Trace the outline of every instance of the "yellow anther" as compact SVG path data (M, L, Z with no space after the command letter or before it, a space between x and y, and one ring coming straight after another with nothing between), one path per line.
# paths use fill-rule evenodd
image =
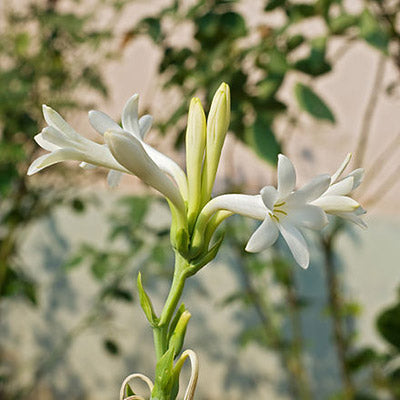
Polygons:
M274 212L283 213L281 214L287 215L287 213L286 212L282 210L278 210L274 209Z
M280 203L274 205L274 208L280 207L286 204L286 202L284 201Z
M270 212L268 212L269 215L271 219L275 219L277 223L278 221L279 223L279 218L274 214Z

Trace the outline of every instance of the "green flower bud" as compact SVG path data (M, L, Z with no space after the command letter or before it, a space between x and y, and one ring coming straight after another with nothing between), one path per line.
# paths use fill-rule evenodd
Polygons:
M230 91L229 87L226 83L222 83L214 96L211 106L207 121L207 128L206 151L205 159L202 177L202 201L203 205L210 199L216 175L222 149L230 121Z
M201 181L202 167L206 142L206 121L204 112L200 100L197 98L193 98L190 104L187 127L186 134L186 159L188 182L188 214L189 230L191 231L195 221L201 205Z
M191 317L191 314L186 309L181 315L176 326L174 331L169 341L169 348L171 349L172 347L174 354L175 357L179 354L182 348L186 331L187 325Z

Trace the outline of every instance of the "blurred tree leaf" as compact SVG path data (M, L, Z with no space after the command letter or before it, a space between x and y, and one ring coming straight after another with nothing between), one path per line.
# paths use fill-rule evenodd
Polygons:
M110 339L105 339L103 343L105 348L107 352L113 356L116 356L120 354L120 350L118 345L114 340Z
M331 19L330 22L329 26L332 33L332 34L337 35L341 35L345 33L348 28L349 30L349 28L357 25L359 21L359 17L358 15L346 14L342 14L338 16Z
M297 83L294 90L296 99L298 103L300 108L308 113L314 117L318 119L330 121L331 123L335 123L335 118L331 110L321 98L308 86L301 83Z
M285 6L287 0L268 0L267 4L265 7L265 11L272 11L276 9L277 8Z
M149 17L142 20L138 27L139 30L145 30L150 37L155 43L159 43L163 37L162 34L160 19Z
M329 63L325 60L327 38L324 37L313 38L310 44L310 52L309 56L295 62L294 68L307 74L315 77L326 73L330 71L331 67Z
M259 114L251 127L248 130L247 141L253 149L261 158L265 160L272 165L276 165L277 161L277 157L281 150L280 145L277 141L272 130L270 125L271 121L263 117L262 114Z
M381 313L378 317L376 322L378 331L382 337L399 351L400 351L400 304L398 304L393 307L389 308Z
M359 24L360 28L360 36L368 43L372 46L387 54L388 50L389 38L383 27L379 22L375 16L367 9L363 9L365 10L362 12Z
M348 366L353 372L353 373L369 365L377 359L377 354L374 349L368 347L360 349L348 356L346 362Z

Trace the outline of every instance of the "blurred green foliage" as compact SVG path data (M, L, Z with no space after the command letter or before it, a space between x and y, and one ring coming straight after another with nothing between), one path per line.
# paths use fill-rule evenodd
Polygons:
M361 10L355 13L348 11L345 2L341 0L319 0L308 2L281 0L264 1L264 8L256 11L261 22L257 25L250 24L242 12L241 2L233 0L198 0L189 4L183 1L175 0L156 14L143 19L126 34L127 39L141 35L147 35L162 52L159 70L165 89L179 93L179 98L169 118L158 125L162 133L176 129L178 145L183 141L185 127L184 122L188 99L194 95L204 94L205 105L211 103L211 95L223 80L230 85L232 96L232 117L230 129L241 140L247 143L261 157L272 164L276 163L277 155L285 144L285 138L277 129L276 119L283 118L293 124L297 117L289 114L287 101L280 98L279 92L289 74L295 74L298 82L294 87L294 96L300 109L317 119L335 123L334 109L313 88L314 80L324 76L332 70L336 61L335 57L327 58L327 50L333 40L341 38L344 44L358 39L363 40L388 56L390 42L399 41L399 32L395 29L396 7L390 6L388 1L366 1ZM315 30L318 34L310 34L305 25L316 21L323 25L323 31ZM191 30L185 29L185 40L179 43L171 39L179 30L190 26ZM400 52L390 55L394 58L399 57Z
M37 155L38 147L33 139L43 125L41 103L47 103L61 112L89 106L82 98L88 98L88 91L92 93L92 98L108 95L99 67L112 54L109 49L113 36L113 21L121 10L124 2L98 0L93 10L83 13L61 11L61 2L65 6L65 1L50 0L46 1L30 1L18 8L14 2L8 1L2 3L2 30L0 38L0 224L0 297L22 295L33 303L37 302L34 283L24 270L18 257L19 237L28 224L38 217L48 214L55 206L68 203L77 212L84 211L84 202L68 191L68 179L64 185L59 180L57 189L53 190L52 182L44 178L39 186L26 177L27 167ZM92 22L108 8L110 14L110 24L99 28ZM76 1L69 5L75 7L81 2Z

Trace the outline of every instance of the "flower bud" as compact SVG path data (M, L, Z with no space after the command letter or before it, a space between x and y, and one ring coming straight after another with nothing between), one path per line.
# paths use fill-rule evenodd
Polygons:
M230 119L230 91L229 87L226 83L222 83L214 96L211 106L207 121L207 134L205 162L202 177L202 200L204 205L210 198L212 191L223 145L229 125Z
M189 230L193 226L201 205L201 181L202 167L206 142L206 121L204 112L200 100L197 98L193 98L190 104L186 134L186 159L188 182L188 212Z

